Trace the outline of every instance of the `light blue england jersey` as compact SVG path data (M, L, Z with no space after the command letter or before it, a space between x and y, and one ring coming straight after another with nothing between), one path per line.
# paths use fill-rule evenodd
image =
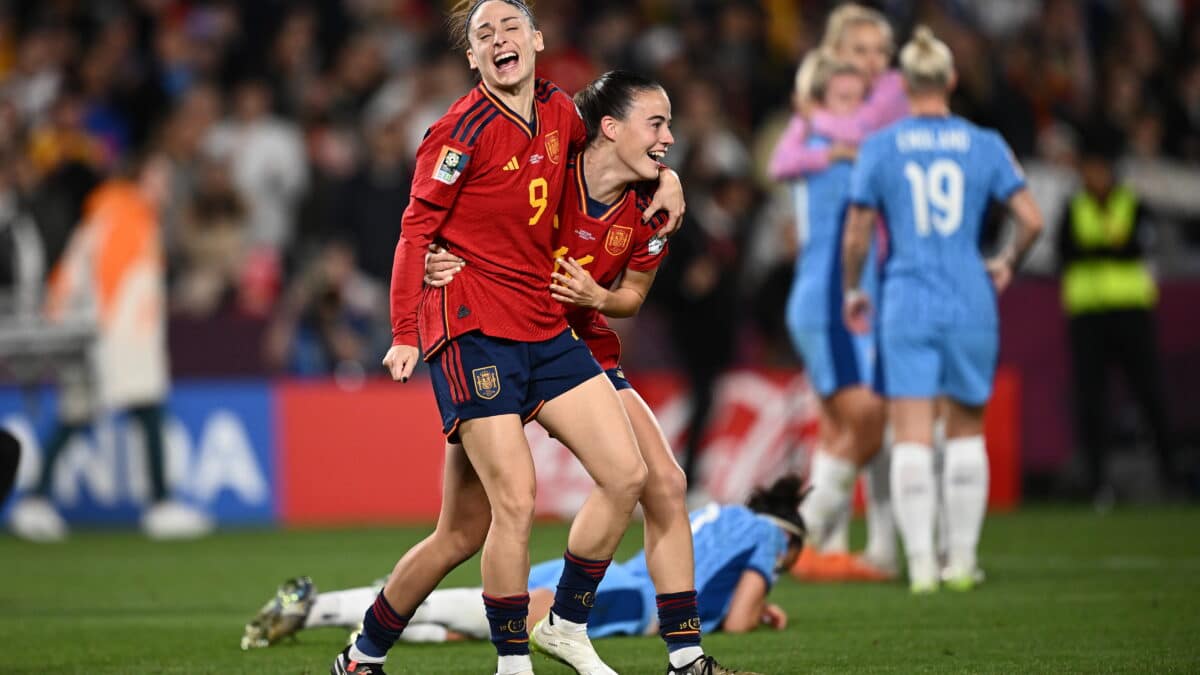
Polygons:
M744 506L736 505L721 506L714 503L690 513L694 548L696 589L698 606L703 632L712 632L719 626L728 612L733 593L743 573L749 571L761 574L770 589L777 579L776 564L787 548L787 536L780 527ZM625 567L633 574L649 577L643 552L626 563Z
M852 166L848 161L832 162L827 168L792 183L792 191L800 252L796 263L794 280L787 308L788 325L798 327L823 328L842 321L842 284L841 245L844 222L847 209ZM864 269L860 287L873 299L878 267L874 263L874 245ZM805 142L806 147L825 148L830 146L829 138L810 135Z
M850 203L878 210L884 218L889 236L889 253L883 271L881 296L876 305L882 324L896 330L957 327L993 328L997 326L996 297L979 248L980 231L991 200L1004 201L1025 185L1024 176L1009 148L997 132L980 128L957 116L933 117L909 117L869 137L862 146L851 178Z

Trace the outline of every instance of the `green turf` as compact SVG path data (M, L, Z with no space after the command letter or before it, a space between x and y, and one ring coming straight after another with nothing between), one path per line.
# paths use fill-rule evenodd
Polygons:
M1119 511L1103 517L1085 511L1030 509L1019 514L992 517L985 533L982 557L989 578L983 587L967 594L945 591L930 597L911 598L903 586L816 586L781 580L772 597L791 614L787 631L705 637L705 648L729 664L766 673L855 672L992 672L997 673L1200 672L1200 510ZM152 544L134 534L78 533L64 545L38 546L0 536L0 673L288 673L324 673L346 634L330 628L305 634L295 643L243 654L237 646L243 624L285 576L308 573L325 589L362 585L389 570L395 556L423 532L411 529L395 530L230 532L195 543ZM402 646L393 652L391 673L492 673L491 644ZM657 638L619 638L599 642L599 651L622 673L662 673L664 652ZM541 525L535 533L535 559L549 558L561 550L565 529ZM478 566L472 561L456 572L449 583L468 584L478 580ZM535 656L538 673L569 673L566 669ZM636 531L626 538L625 551L638 547Z

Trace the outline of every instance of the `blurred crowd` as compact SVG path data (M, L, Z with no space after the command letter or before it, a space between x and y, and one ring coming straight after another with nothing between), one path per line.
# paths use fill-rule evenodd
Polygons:
M475 82L463 56L447 46L442 3L428 0L11 0L0 4L0 218L31 214L42 237L47 267L57 259L78 223L86 197L101 181L148 154L169 159L170 192L160 217L168 271L172 358L177 364L200 363L212 336L235 336L253 347L208 363L215 372L374 373L390 339L386 300L393 252L408 194L414 151L428 126ZM635 362L669 361L717 370L735 362L786 363L793 359L782 329L782 311L795 254L791 208L786 192L764 178L763 165L788 116L795 65L816 42L832 2L825 0L544 0L535 6L547 46L538 63L540 73L572 92L608 68L628 68L659 78L673 99L675 144L667 159L682 175L688 194L688 221L677 238L628 357ZM1187 0L886 0L879 3L903 39L918 21L929 25L955 52L961 81L953 103L958 113L1000 130L1037 179L1038 199L1066 199L1082 130L1103 127L1130 163L1186 172L1200 164L1200 3ZM1195 219L1197 195L1167 195L1185 220ZM7 253L0 255L0 282L9 284L14 273ZM1183 228L1184 239L1200 240L1200 228Z

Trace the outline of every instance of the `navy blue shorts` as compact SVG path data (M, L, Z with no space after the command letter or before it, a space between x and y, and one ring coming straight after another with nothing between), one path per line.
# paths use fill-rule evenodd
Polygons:
M619 391L626 389L633 389L632 384L626 379L622 368L618 366L619 367L606 370L605 373L616 390Z
M544 403L572 389L602 372L585 343L568 328L554 338L539 342L523 342L491 337L478 332L467 333L450 341L430 366L431 377L447 440L459 443L457 430L462 421L506 414L518 414L526 424L535 417Z

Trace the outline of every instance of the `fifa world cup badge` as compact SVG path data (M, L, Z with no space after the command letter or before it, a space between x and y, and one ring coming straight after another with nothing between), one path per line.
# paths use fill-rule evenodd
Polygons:
M448 146L443 146L432 176L433 179L448 185L454 184L462 174L465 167L468 156L463 153Z

